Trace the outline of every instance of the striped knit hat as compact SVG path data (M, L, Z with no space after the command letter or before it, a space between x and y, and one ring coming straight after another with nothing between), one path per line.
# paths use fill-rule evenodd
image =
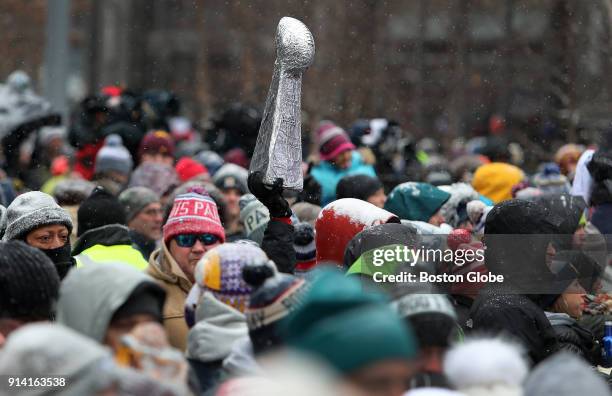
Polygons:
M317 130L317 134L319 143L319 155L322 160L331 160L335 158L344 151L356 149L355 147L344 130L340 127L329 121L326 121L321 124Z
M198 234L209 233L215 235L220 238L221 242L225 242L225 232L220 220L216 204L214 200L207 194L203 192L198 193L190 189L187 193L179 195L175 198L171 212L166 223L163 228L164 242L168 242L177 235L184 234Z

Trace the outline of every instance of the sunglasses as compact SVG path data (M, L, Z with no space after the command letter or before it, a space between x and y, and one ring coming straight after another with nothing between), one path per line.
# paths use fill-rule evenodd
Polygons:
M187 248L188 247L192 247L196 242L197 239L203 244L207 246L212 245L216 243L220 240L218 236L211 234L206 233L204 234L183 234L177 235L174 239L179 247Z

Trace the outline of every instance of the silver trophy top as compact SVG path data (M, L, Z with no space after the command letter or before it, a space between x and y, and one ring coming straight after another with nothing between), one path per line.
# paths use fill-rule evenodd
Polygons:
M285 71L301 73L311 65L314 59L315 47L313 36L307 27L300 21L294 18L288 17L283 17L280 21L278 25L276 37L277 59L281 64L282 69Z

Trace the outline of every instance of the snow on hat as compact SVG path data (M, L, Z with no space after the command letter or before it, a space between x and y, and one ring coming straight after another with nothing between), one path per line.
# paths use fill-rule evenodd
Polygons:
M526 381L524 387L524 396L546 396L550 395L561 396L590 395L588 396L606 396L610 395L609 387L603 379L585 362L580 358L568 352L562 352L552 356L537 366Z
M308 202L299 202L291 206L292 212L298 217L299 221L303 222L307 222L314 226L314 223L319 214L321 210L321 207Z
M392 303L393 308L396 310L401 317L409 317L426 313L435 313L444 315L454 320L457 320L457 315L447 296L442 294L422 294L416 293L403 296Z
M209 173L206 167L197 161L189 157L182 157L175 166L175 169L181 181L184 182L201 175L205 175Z
M389 195L384 207L387 210L393 213L403 220L414 220L426 222L441 209L444 203L448 201L451 196L451 194L440 189L430 184L414 182L407 182L399 185L394 188Z
M512 198L512 187L524 179L524 174L522 170L515 166L510 164L498 162L486 164L479 167L474 174L472 181L472 185L477 192L492 200L496 203Z
M205 291L209 291L218 300L242 312L246 311L252 289L244 280L242 276L243 267L250 264L269 260L264 251L255 246L245 244L228 243L218 246L205 253L198 263L195 270L195 281Z
M41 146L46 146L55 139L63 139L66 135L66 127L62 126L45 126L40 129L39 134L39 142Z
M18 196L8 207L6 211L6 230L2 240L19 239L31 231L42 226L57 224L61 224L67 227L70 233L74 225L68 212L59 206L51 196L39 191L32 191Z
M101 173L109 171L114 171L122 174L129 175L132 169L133 163L131 155L127 149L123 145L122 138L118 135L113 134L108 136L105 140L104 146L97 152L95 163L95 173Z
M245 194L239 199L240 213L240 218L245 230L245 236L249 239L255 241L259 246L262 243L265 229L270 219L269 211L253 194Z
M544 193L551 193L555 194L562 193L569 193L570 185L567 177L561 174L561 171L558 165L554 163L547 163L542 166L541 171L535 174L532 179L533 185L539 189Z
M446 354L443 365L445 374L455 389L468 394L507 395L522 395L521 386L528 373L528 366L523 356L520 346L497 338L471 339L450 349Z
M345 198L331 202L322 209L315 223L315 238L317 263L332 262L339 266L343 266L344 251L349 241L358 233L368 226L391 222L398 223L400 219L389 211L379 208L368 202L352 198Z
M35 320L51 320L58 296L60 281L57 271L53 263L43 252L20 241L11 241L7 242L0 242L0 318L27 318Z
M244 280L253 288L247 308L245 312L249 333L255 353L259 353L279 345L282 341L276 324L301 305L306 287L306 281L292 275L278 273L273 262L269 260L260 260L246 265L242 272Z
M173 206L167 221L163 228L164 240L166 243L177 235L182 234L196 234L209 233L215 235L220 239L222 243L225 242L225 232L220 220L216 203L210 196L202 190L198 193L190 189L187 193L179 195L174 199Z
M299 222L294 225L294 246L296 258L295 274L303 274L313 268L316 263L316 247L314 237L314 228L310 223L304 222Z
M335 158L344 151L350 150L354 150L355 146L351 142L346 132L340 127L331 122L327 121L322 123L317 130L317 133L319 145L319 155L322 160L331 160Z
M144 187L133 187L125 190L118 197L119 201L123 206L126 212L126 222L130 222L135 217L147 206L152 203L160 202L160 198L155 192L148 188Z
M167 132L162 130L149 131L143 138L140 143L138 154L140 158L145 154L153 155L158 154L166 155L171 157L174 155L175 145L171 135Z
M80 206L77 213L78 223L77 236L79 237L88 231L97 228L107 225L115 224L126 225L126 215L125 210L117 198L100 186L97 186L91 194Z
M180 180L175 170L172 166L166 164L150 162L142 164L136 168L131 177L129 187L143 186L151 189L159 195L162 196L168 193L170 189L172 189L180 184Z
M249 191L247 186L248 172L245 168L231 163L226 163L216 172L213 178L213 181L216 187L222 190L231 189L237 189L242 194L248 193Z

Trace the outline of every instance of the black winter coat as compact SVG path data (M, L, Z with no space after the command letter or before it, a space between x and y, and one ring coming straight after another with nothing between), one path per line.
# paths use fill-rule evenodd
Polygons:
M294 229L293 225L287 224L281 221L271 219L267 225L262 242L261 247L266 254L276 265L279 272L293 274L295 269L296 263L294 244Z
M575 320L566 314L553 313L545 312L553 328L557 341L556 351L566 351L582 357L593 365L598 365L601 354L601 350L593 335L589 330L582 326Z
M526 295L500 293L486 286L472 305L468 325L473 331L496 334L506 334L520 342L525 348L534 364L538 363L557 350L557 339L551 325L542 309Z

